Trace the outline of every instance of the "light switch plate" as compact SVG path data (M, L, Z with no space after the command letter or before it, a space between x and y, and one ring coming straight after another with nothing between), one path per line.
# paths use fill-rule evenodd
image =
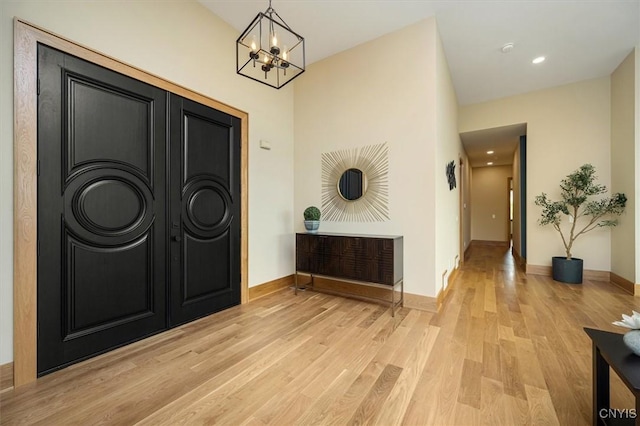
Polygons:
M260 140L260 148L267 150L271 150L271 143L268 141L264 140Z

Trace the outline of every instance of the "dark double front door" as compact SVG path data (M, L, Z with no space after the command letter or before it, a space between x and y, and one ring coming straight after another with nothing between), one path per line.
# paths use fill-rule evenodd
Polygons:
M237 118L45 46L38 46L38 372L43 374L77 361L239 303L240 297L240 126Z

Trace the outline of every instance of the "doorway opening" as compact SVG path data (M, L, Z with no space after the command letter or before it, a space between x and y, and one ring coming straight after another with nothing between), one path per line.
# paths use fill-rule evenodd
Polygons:
M481 129L460 133L460 137L466 154L465 167L468 177L466 181L469 198L460 197L461 237L461 251L470 245L499 245L509 249L520 264L526 254L526 145L527 122L499 127ZM469 229L468 235L461 230Z

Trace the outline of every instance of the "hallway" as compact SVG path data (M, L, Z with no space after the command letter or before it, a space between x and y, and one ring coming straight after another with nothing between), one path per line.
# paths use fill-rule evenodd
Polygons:
M527 276L517 269L506 247L473 247L438 315L402 307L394 319L386 306L307 291L295 296L289 288L244 305L238 306L116 350L39 379L37 383L0 394L0 424L190 424L261 425L316 424L497 425L591 424L591 346L582 326L624 332L610 323L625 313L640 309L640 302L608 283L586 281L582 286L560 284L542 276ZM612 372L612 407L633 408L631 395Z

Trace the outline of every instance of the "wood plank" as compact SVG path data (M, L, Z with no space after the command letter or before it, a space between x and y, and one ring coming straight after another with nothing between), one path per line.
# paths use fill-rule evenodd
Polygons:
M0 365L0 393L9 390L13 388L13 362Z
M486 284L487 288L484 293L485 297L484 302L484 309L486 312L497 313L496 299L496 295L494 289L494 285L492 281L490 281Z
M468 405L477 409L480 409L481 395L481 382L483 366L481 362L477 362L465 358L461 375L460 388L457 401L460 403Z
M505 415L506 405L503 400L504 394L501 382L488 378L482 376L481 383L481 417L483 420L483 424L492 425L512 425L508 421Z
M357 378L357 375L352 371L345 369L340 372L334 380L330 383L318 397L314 398L306 411L295 423L305 425L322 423L330 410L330 408L339 397L342 394L346 391Z
M503 403L505 406L505 418L507 424L516 425L521 425L536 424L531 422L530 417L528 401L524 399L519 398L508 395L503 395Z
M520 370L520 374L526 390L527 385L541 389L546 389L546 385L540 365L540 361L536 355L533 343L531 340L518 337L514 338L518 360L518 365L523 367Z
M501 356L500 345L491 343L484 342L483 349L483 377L489 378L498 381L502 381L501 364Z
M465 404L457 403L455 406L454 411L455 415L452 424L455 425L477 425L482 424L481 414L480 410Z
M372 360L345 392L337 399L330 411L323 420L323 423L329 425L344 425L352 419L356 410L358 410L370 390L378 380L384 369L387 364L383 364L376 360Z
M554 404L548 391L534 386L525 385L529 407L531 424L550 425L558 425L560 424L554 408Z
M351 418L347 423L350 425L371 424L375 423L386 399L395 385L403 369L402 368L391 364L387 364Z
M474 299L472 305L471 316L475 318L484 318L485 312L485 294L487 285L485 285L484 280L480 280L475 288ZM494 289L490 288L488 292L490 292ZM489 287L493 287L490 284Z
M428 327L423 333L421 337L416 344L410 356L410 360L401 373L395 385L384 403L384 407L375 423L382 425L398 424L403 418L422 373L439 333L439 329L432 327Z
M439 329L439 333L429 358L418 383L402 421L405 424L415 425L430 424L445 424L450 423L450 418L454 415L463 362L463 352L460 346L452 339L451 331L447 332L443 329ZM438 392L431 391L438 388Z
M574 392L567 387L568 379L564 374L555 357L554 351L545 338L534 337L533 341L538 359L543 359L546 361L540 364L544 375L544 379L552 399L557 402L554 406L557 418L560 424L574 424L582 415L578 408Z
M516 346L514 342L505 340L500 340L500 349L501 371L502 381L504 392L505 394L526 400L526 394L520 372L521 368L519 364L516 350Z
M485 318L476 318L471 322L466 345L466 351L465 358L482 363L483 359L484 334L484 330L486 326Z
M484 342L490 343L497 344L499 340L499 331L498 318L497 313L490 313L488 312L485 317L485 327L483 331L483 338Z

